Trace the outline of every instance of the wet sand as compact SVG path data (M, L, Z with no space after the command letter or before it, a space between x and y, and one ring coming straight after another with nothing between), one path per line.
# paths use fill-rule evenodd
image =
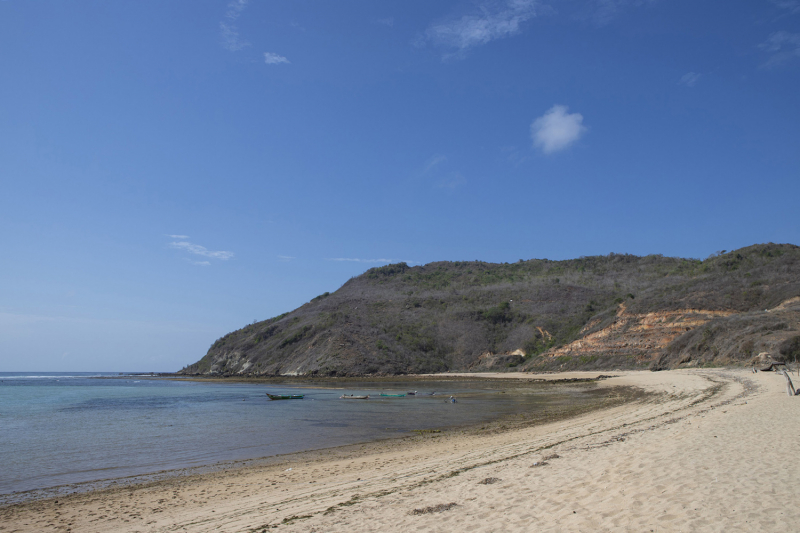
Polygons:
M632 402L536 426L421 434L415 437L284 457L242 467L24 503L0 508L0 531L224 531L516 531L770 531L792 528L800 517L793 485L799 470L793 459L800 412L800 397L787 397L783 377L770 373L751 374L742 370L684 370L667 372L613 372L617 377L602 381L600 387L632 386L650 393ZM598 373L548 375L504 374L490 377L562 379L566 377L596 377Z

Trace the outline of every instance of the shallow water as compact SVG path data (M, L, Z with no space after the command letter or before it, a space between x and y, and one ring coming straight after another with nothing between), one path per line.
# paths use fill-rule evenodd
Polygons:
M453 381L408 383L357 383L346 389L338 382L290 385L195 382L184 380L149 379L144 376L90 373L0 373L0 454L3 464L0 474L0 494L211 464L363 442L406 434L410 431L477 424L506 415L535 411L547 405L593 401L584 394L592 385L500 387L496 383ZM266 394L305 394L305 400L269 401ZM417 389L419 395L400 398L379 398L379 392L396 393ZM370 400L340 400L342 394L371 394ZM459 398L456 404L446 401L451 394Z

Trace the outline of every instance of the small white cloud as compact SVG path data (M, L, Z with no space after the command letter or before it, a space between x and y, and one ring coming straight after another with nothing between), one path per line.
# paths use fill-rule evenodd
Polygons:
M771 0L771 3L782 9L788 10L792 14L800 14L800 1L796 0Z
M227 260L233 257L235 253L228 251L211 251L202 246L183 241L175 242L170 243L170 246L176 249L183 250L193 254L216 259Z
M187 259L187 261L194 265L201 266L210 266L210 262L208 261L195 261Z
M501 158L506 162L511 163L514 167L518 167L528 159L529 153L520 149L516 146L499 147Z
M617 17L622 10L629 7L638 7L644 5L649 5L654 4L657 0L590 0L588 8L589 16L599 27L607 24Z
M186 240L190 238L189 236L183 235L177 235L167 234L166 236L173 239L182 240Z
M684 74L679 81L679 84L684 85L688 87L694 87L697 82L700 78L701 74L696 73L692 72L687 72L689 73Z
M427 40L435 44L460 51L464 51L475 46L482 45L494 40L514 35L520 32L523 23L536 15L537 0L507 0L501 3L491 2L485 2L479 6L476 12L464 15L459 18L430 26L425 33L425 39L420 40L421 45Z
M424 168L423 173L426 173L434 169L434 168L447 161L447 156L439 154L429 159Z
M329 258L328 260L332 261L343 262L350 262L371 263L391 263L394 261L391 259L371 259L349 258Z
M452 165L448 164L448 156L441 154L435 154L428 159L421 168L413 174L413 179L420 179L437 188L453 190L464 184L466 181L461 173L457 170L452 168Z
M466 182L465 178L458 172L451 172L445 177L439 180L436 185L439 188L445 189L454 190L462 185Z
M274 53L268 52L264 52L264 59L265 63L271 65L284 63L288 64L291 62L287 58Z
M297 258L292 256L279 255L277 256L280 261L287 262L288 262L293 260Z
M588 130L583 124L583 116L578 113L567 114L568 106L555 105L541 117L535 119L531 126L531 135L534 146L540 148L546 155L566 148L580 138Z
M228 3L228 8L223 19L220 23L221 43L224 49L234 52L249 46L249 43L241 40L239 36L238 29L235 23L240 16L242 12L247 6L249 0L233 0Z
M250 45L249 44L240 40L238 32L233 24L226 23L225 21L221 21L220 24L221 39L223 48L224 48L232 52L238 51Z
M759 48L768 52L776 52L784 48L787 43L791 43L796 35L783 31L772 33L770 36L765 42L759 44Z
M772 33L767 40L759 45L759 49L772 54L768 61L762 66L766 67L774 67L796 58L800 58L800 33L792 33L784 31Z
M374 20L374 23L382 25L389 27L393 27L394 23L394 18L392 17L386 17L388 18L378 19Z

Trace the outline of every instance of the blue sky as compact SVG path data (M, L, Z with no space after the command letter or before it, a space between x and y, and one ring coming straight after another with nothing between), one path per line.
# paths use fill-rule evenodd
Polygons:
M797 206L800 195L800 0L698 1L663 0L329 1L194 1L80 2L0 0L0 371L175 370L200 358L216 338L247 323L288 311L371 267L396 261L559 259L614 252L699 257L760 242L800 242Z

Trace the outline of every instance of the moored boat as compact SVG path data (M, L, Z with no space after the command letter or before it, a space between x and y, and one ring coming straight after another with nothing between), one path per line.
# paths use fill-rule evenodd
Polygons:
M380 393L380 395L378 396L385 397L404 397L407 395L404 393L398 394L394 394Z
M369 395L354 395L350 394L352 395L343 395L339 398L341 399L369 399Z
M268 393L267 392L267 396L271 399L269 400L282 400L303 399L305 395L275 395Z

